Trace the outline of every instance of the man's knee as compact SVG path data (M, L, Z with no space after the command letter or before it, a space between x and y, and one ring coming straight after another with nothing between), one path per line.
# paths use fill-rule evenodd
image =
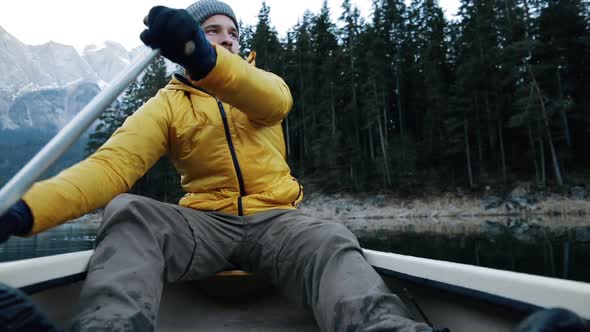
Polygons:
M298 239L303 241L308 249L316 252L320 250L325 253L329 253L339 249L356 249L360 250L360 246L354 234L346 227L340 223L328 221L323 221L310 225L301 235Z
M358 241L356 237L348 228L341 224L336 222L331 222L326 225L326 229L324 232L328 242L333 246L343 246L352 247L360 249Z
M117 196L109 202L105 208L103 218L103 222L106 222L110 220L115 219L120 216L123 215L127 216L135 214L136 211L141 210L141 207L147 205L148 198L131 194L124 193Z
M102 223L97 233L97 242L103 238L109 230L114 227L118 228L128 226L131 224L135 225L142 220L141 214L149 205L149 199L144 197L130 194L121 194L111 200L104 210Z

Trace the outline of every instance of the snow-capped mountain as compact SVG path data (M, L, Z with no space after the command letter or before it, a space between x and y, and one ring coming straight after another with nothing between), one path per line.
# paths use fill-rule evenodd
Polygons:
M36 46L25 45L0 26L0 130L15 129L26 123L16 119L22 119L26 116L17 112L22 109L14 104L27 98L27 102L38 106L30 109L31 114L30 119L38 119L34 122L27 125L33 127L56 124L57 119L62 123L78 112L83 105L76 109L60 110L61 114L53 113L59 110L61 101L53 105L45 96L67 86L76 86L80 82L95 82L99 88L103 86L129 65L137 51L128 51L120 44L109 41L100 46L87 46L81 56L72 46L51 42ZM71 93L64 90L57 94ZM43 121L46 117L50 121Z
M129 65L138 50L128 51L120 44L113 42L106 42L100 46L89 46L80 55L73 46L50 42L36 46L25 45L0 26L0 185L17 171L95 96L121 71ZM86 133L49 173L49 175L83 158L87 139Z
M88 46L84 49L82 58L88 63L102 80L106 81L110 81L130 64L132 59L131 55L121 44L111 41L107 41L101 46L92 45Z
M11 121L11 126L7 128L37 129L49 132L55 132L64 126L71 119L95 96L101 91L96 81L84 80L80 80L59 88L48 88L35 90L19 95L13 102L8 111L8 116ZM38 125L43 123L43 127Z
M96 72L77 52L74 47L53 42L49 42L45 44L36 46L29 46L22 43L0 27L0 89L15 93L28 84L33 84L40 87L58 87L79 79L100 79Z

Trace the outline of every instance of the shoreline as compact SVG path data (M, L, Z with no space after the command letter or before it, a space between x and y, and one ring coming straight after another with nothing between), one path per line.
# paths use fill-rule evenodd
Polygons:
M538 227L560 231L567 229L590 226L590 203L588 199L578 200L553 193L541 199L517 200L522 204L515 207L514 197L501 200L494 196L483 197L471 196L458 196L449 193L445 195L411 199L381 194L377 195L317 194L307 195L300 207L302 211L319 218L332 220L342 223L354 232L377 231L381 230L443 233L484 233L490 226L504 228L527 227L522 225L527 224L531 227Z
M551 228L585 226L590 226L590 199L575 199L558 194L549 194L543 197L517 197L512 192L506 199L500 199L496 196L458 196L455 192L418 198L400 198L399 196L382 194L322 194L314 193L306 196L299 208L303 212L318 218L340 222L352 230L401 229L411 227L420 232L435 231L449 231L453 227L468 229L475 231L484 223L510 224L519 221ZM101 224L102 210L98 210L68 222L68 224Z
M376 195L322 194L311 194L306 196L300 207L305 212L314 214L321 218L371 219L390 218L409 218L413 219L432 218L438 218L519 217L530 217L543 216L552 217L569 216L590 217L590 199L573 199L557 194L553 194L540 198L511 198L501 199L496 196L479 197L475 196L467 196L459 197L448 193L441 196L436 196L411 199L381 194Z

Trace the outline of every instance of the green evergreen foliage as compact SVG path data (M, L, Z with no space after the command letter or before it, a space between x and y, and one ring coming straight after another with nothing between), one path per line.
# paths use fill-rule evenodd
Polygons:
M239 23L240 27L239 28L240 52L242 57L246 58L252 50L252 46L251 44L253 37L254 31L252 26L244 24L241 20Z
M256 61L257 67L270 71L276 72L280 64L280 59L281 45L279 41L277 32L271 24L270 17L270 8L264 1L258 15L258 22L255 28L250 41L245 43L253 50L257 52L257 59Z
M290 163L305 184L310 184L321 190L340 191L420 190L421 186L432 184L441 188L463 186L475 189L488 185L507 185L516 181L535 181L542 186L562 183L570 172L582 172L589 162L579 146L588 138L588 97L580 93L588 85L588 11L581 1L536 1L530 4L523 0L463 0L457 21L449 22L436 2L431 0L415 0L408 6L401 0L374 0L370 22L363 22L349 0L344 0L335 34L337 42L335 51L322 26L324 10L317 14L307 13L284 41L282 59L291 59L280 71L290 86L295 99L294 109L286 121L290 139ZM554 44L559 43L560 50L547 49L552 58L541 59L544 33ZM541 75L551 64L554 70L550 76ZM332 120L330 111L331 99L336 110ZM318 52L317 40L324 40ZM330 84L335 77L337 84Z

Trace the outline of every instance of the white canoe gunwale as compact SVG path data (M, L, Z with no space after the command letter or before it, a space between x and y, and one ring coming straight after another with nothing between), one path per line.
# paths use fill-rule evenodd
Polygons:
M590 318L590 284L582 282L552 278L528 274L450 262L382 252L364 249L364 253L370 264L381 274L408 281L420 286L439 289L447 292L478 299L492 304L504 306L525 313L529 313L541 308L559 307L569 309L586 318Z
M465 297L490 304L514 310L524 315L528 314L544 308L541 306L512 299L472 289L445 283L438 281L419 277L385 269L378 267L374 267L377 272L382 276L389 277L408 282L416 285L420 287L439 290L447 293ZM403 290L399 292L403 297L404 295Z
M365 256L369 262L384 278L393 291L400 294L416 317L420 319L420 307L408 302L401 290L411 289L410 297L414 297L436 326L450 327L454 331L470 330L487 331L509 331L512 326L529 313L543 307L563 307L572 310L585 317L590 317L590 306L583 305L590 302L590 284L550 278L448 262L380 252L371 250L364 250ZM71 295L79 291L80 281L85 278L88 263L93 250L81 252L44 257L12 262L0 263L0 282L16 287L35 297L49 297L43 294L53 293L62 286L66 289L75 289ZM309 327L309 322L302 316L302 324ZM459 314L465 316L458 319ZM447 319L450 314L453 318ZM468 326L472 328L462 329Z
M590 317L590 284L579 282L538 276L469 265L382 252L364 249L365 256L369 262L380 274L412 282L421 286L435 288L464 296L473 297L493 304L507 306L526 313L545 307L562 307L572 310L585 317ZM93 250L8 262L0 263L0 281L14 287L19 288L30 295L44 290L84 279Z
M28 294L33 294L57 287L84 280L86 276L89 261L94 251L92 250L41 257L0 263L0 282L19 289Z

